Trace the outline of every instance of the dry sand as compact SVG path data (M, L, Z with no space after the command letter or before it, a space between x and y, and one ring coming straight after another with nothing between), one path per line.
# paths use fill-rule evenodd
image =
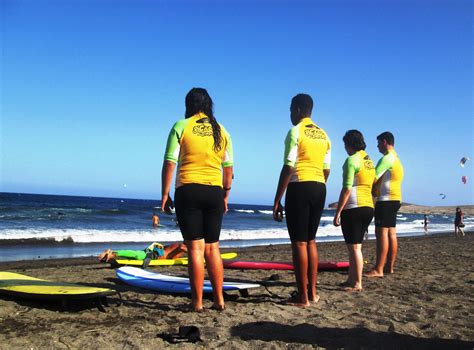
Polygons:
M181 307L189 302L189 297L163 294L137 289L120 283L115 276L115 271L90 259L71 259L0 264L0 270L16 272L56 281L80 282L87 285L106 287L120 291L124 302L116 307L117 297L109 297L110 306L103 313L88 303L75 305L73 309L63 310L61 305L20 300L0 295L0 349L157 349L169 347L189 348L272 349L289 348L404 349L474 349L474 302L473 295L474 275L472 270L474 235L470 234L465 237L439 236L400 239L400 249L396 274L380 279L364 280L364 292L352 294L342 291L338 284L346 279L345 272L320 272L318 287L322 301L305 310L281 304L295 289L294 278L292 271L254 271L226 270L226 279L257 282L268 285L251 291L249 298L230 293L224 313L208 309L199 314L187 312ZM288 245L241 249L237 249L240 259L290 261ZM171 344L161 338L158 334L174 334L183 325L199 326L203 342ZM321 260L348 260L344 242L318 244ZM366 259L373 262L376 242L365 242L363 250ZM167 267L154 270L180 275L187 275L186 267ZM204 307L210 307L211 301L206 299Z

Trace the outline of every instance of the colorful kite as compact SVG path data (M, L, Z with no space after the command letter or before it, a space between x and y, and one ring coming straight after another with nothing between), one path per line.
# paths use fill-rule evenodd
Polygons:
M463 167L465 166L466 162L470 160L470 158L466 157L462 157L460 161L460 166Z
M461 181L462 179L463 184L466 184L467 182L467 176L462 176Z

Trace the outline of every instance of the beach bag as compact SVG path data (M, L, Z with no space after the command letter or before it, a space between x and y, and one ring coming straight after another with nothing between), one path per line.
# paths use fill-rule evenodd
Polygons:
M464 228L465 226L465 224L463 223L461 223L458 225L460 228Z

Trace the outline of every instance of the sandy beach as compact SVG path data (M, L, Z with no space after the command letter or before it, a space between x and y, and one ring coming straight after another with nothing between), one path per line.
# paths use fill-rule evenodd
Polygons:
M474 235L470 234L463 238L456 238L452 235L405 238L400 239L400 249L396 273L381 279L364 279L364 292L351 294L344 291L337 285L345 279L346 272L320 272L318 287L321 301L305 310L282 304L296 288L292 271L257 271L225 270L226 280L258 282L266 286L251 291L247 298L229 292L224 313L208 309L201 313L191 313L182 307L190 302L187 296L163 294L138 289L122 284L115 276L115 270L95 262L92 258L0 263L0 271L10 271L56 281L64 281L111 288L121 293L122 303L117 307L118 297L109 297L109 306L104 313L89 303L79 303L65 311L59 303L43 303L0 296L0 349L7 349L145 349L174 347L185 348L229 348L233 349L334 348L359 349L375 348L388 349L472 349L474 345L474 301L473 294L474 274L472 270ZM291 257L288 245L234 249L242 260L262 260L289 261ZM180 326L198 326L202 342L172 344L162 338L177 333ZM344 242L319 243L320 260L348 260ZM363 251L369 268L374 259L375 241L364 242ZM152 270L183 276L187 275L186 267L166 267ZM211 300L205 300L205 307L211 307Z

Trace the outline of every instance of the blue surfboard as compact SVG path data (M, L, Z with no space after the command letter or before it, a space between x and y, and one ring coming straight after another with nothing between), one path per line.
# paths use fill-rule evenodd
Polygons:
M172 276L164 274L151 272L138 268L127 266L118 269L116 272L117 277L124 282L133 286L156 291L168 293L191 293L191 286L188 278ZM258 284L252 284L232 282L224 282L223 287L223 291L242 290L246 290L252 288L257 288L261 286ZM205 280L203 290L204 293L212 293L212 287L209 280Z

